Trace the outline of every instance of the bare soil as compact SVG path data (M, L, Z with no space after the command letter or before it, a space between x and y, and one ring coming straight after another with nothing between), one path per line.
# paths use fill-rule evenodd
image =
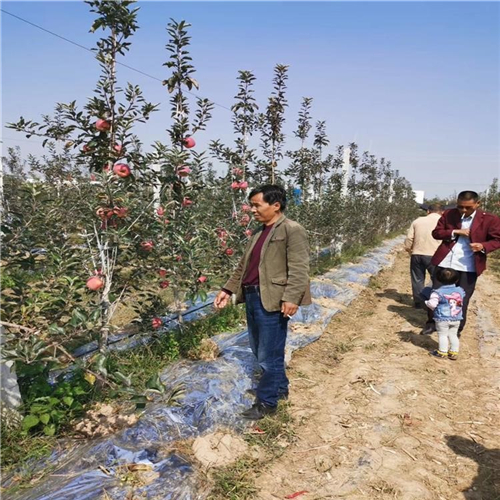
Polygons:
M289 371L291 383L291 407L297 440L256 479L257 498L265 500L291 498L302 500L336 499L469 500L500 500L500 308L500 283L496 277L487 273L480 277L470 308L468 323L461 339L460 357L457 361L437 359L427 354L438 346L436 335L424 336L419 334L426 317L423 311L412 309L408 256L400 250L393 267L382 272L346 310L336 316L321 339L294 355Z

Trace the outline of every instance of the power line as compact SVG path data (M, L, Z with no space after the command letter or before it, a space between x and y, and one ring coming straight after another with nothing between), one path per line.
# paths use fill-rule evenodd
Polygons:
M91 49L69 39L32 22L25 19L21 17L11 13L3 9L0 9L3 13L11 16L36 28L41 30L66 42L76 46L89 52L95 55L95 52ZM145 72L123 63L116 61L116 64L136 72L152 79L159 82L163 83L164 80L156 77ZM209 99L213 104L228 111L232 112L231 109L214 101ZM196 94L185 89L185 92L199 98L203 98L205 97Z

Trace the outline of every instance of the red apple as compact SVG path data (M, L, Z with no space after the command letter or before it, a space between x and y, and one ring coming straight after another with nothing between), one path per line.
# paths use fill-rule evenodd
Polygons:
M245 204L243 204L241 208L243 212L248 212L252 209L251 208L249 205Z
M98 119L95 124L96 129L99 131L109 131L111 127L111 124L107 121L103 119Z
M192 200L186 197L184 197L182 203L181 202L182 207L188 207L193 204Z
M248 229L246 230L245 231L245 235L248 237L252 236L253 232L252 230Z
M88 153L92 151L92 150L88 144L84 144L82 148L81 149L82 152L84 153Z
M152 327L156 329L160 328L163 324L162 318L156 317L152 319Z
M235 190L239 188L240 184L236 181L233 181L231 185L231 189Z
M233 174L237 176L239 176L243 175L243 170L239 168L236 167L232 169Z
M161 206L156 209L156 211L157 215L161 217L165 214L165 209Z
M167 288L170 284L171 283L167 280L163 280L165 281L160 282L160 287L164 289L165 288Z
M250 221L250 216L247 214L246 214L242 216L240 220L240 225L245 225L249 223Z
M187 177L191 173L191 169L187 166L184 165L177 168L177 175L180 177Z
M153 250L154 246L154 242L150 240L146 241L142 241L140 245L143 250L149 252Z
M100 289L104 286L104 283L102 279L97 276L93 276L89 278L88 279L86 283L87 288L88 288L93 291L96 291Z
M114 151L118 154L120 154L122 152L123 146L119 144L115 144L113 147Z
M175 258L177 262L178 262L182 261L182 257L181 255L177 255Z
M158 271L158 273L161 277L165 277L167 274L167 270L162 268L161 267Z
M194 147L196 144L196 143L193 137L186 137L185 139L184 137L183 144L184 146L189 149Z
M244 182L239 183L239 188L243 190L243 189L247 189L248 187L248 182L246 181L242 181Z
M200 276L197 281L201 283L202 283L206 282L208 278L205 276Z
M234 250L230 248L228 248L225 250L225 254L228 256L232 256L234 254Z
M131 174L131 171L128 165L123 163L116 163L113 168L113 172L118 176L122 178L126 178L127 177Z

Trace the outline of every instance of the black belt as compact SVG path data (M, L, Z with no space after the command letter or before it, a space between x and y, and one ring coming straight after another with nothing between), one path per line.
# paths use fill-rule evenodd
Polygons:
M247 294L252 293L258 293L259 291L259 286L257 285L243 285L244 294L245 293Z

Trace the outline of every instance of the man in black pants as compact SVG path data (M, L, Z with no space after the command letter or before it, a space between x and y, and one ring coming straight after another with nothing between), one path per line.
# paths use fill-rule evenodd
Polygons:
M435 228L442 214L442 207L438 204L428 205L426 217L420 217L412 222L404 243L405 250L411 254L410 265L410 270L414 307L418 309L424 307L420 294L425 286L425 280L427 272L432 276L434 267L431 263L432 258L439 245L439 241L432 237L432 232Z
M500 218L496 215L484 212L480 208L480 203L478 193L471 191L463 191L458 195L456 208L444 212L432 234L434 238L442 241L431 262L437 268L450 268L456 270L460 276L457 285L465 290L466 294L462 308L463 316L459 329L459 336L466 323L468 304L474 292L477 279L486 268L486 260L489 253L500 248ZM428 320L421 334L431 334L435 329L435 325L430 312ZM433 277L433 287L437 288L441 284Z

